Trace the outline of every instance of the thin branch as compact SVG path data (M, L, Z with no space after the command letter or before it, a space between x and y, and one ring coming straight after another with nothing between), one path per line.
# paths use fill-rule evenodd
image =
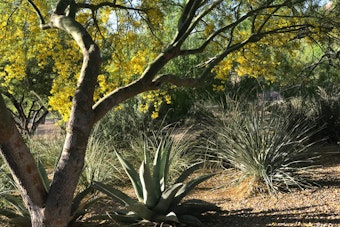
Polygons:
M33 8L36 13L37 14L40 21L40 24L43 25L45 24L45 22L44 18L39 9L34 3L32 0L27 0L29 3Z
M158 87L160 87L160 85L164 83L168 83L174 85L178 87L198 87L202 85L203 84L201 79L199 78L182 78L175 76L177 75L169 74L163 74L156 77L156 78L153 82L157 84Z
M206 47L219 35L224 32L230 29L233 29L238 25L250 17L257 14L258 13L263 10L268 9L275 8L273 9L278 9L287 5L287 2L286 2L282 4L270 5L262 6L247 13L232 23L229 24L219 29L210 35L201 46L195 49L181 50L180 55L188 55L195 54L203 52ZM199 19L200 21L205 14L203 14L198 16L195 20L195 21L192 26L198 22ZM296 3L303 1L304 0L300 0ZM212 11L211 7L208 9ZM187 30L190 31L190 28Z
M104 7L109 7L128 10L140 11L144 11L146 9L141 9L133 7L125 6L116 3L116 1L114 1L112 2L102 2L98 4L80 3L76 3L76 7L78 8L87 9L91 9L92 11L96 11L101 8Z

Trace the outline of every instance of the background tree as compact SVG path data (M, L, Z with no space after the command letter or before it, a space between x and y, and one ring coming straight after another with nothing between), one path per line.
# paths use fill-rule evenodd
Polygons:
M1 7L12 9L10 15L1 22L1 26L8 29L9 37L2 37L7 46L11 44L19 50L20 43L31 41L27 51L18 51L16 58L6 55L2 61L9 61L1 73L4 83L25 78L24 67L28 56L35 57L41 66L48 65L47 59L53 59L53 70L57 75L54 79L51 91L50 106L61 113L67 125L65 142L57 165L55 169L49 191L45 190L32 155L16 128L15 123L6 108L1 95L0 102L0 143L2 153L14 177L30 213L33 226L66 226L71 218L72 199L82 170L87 143L93 125L99 120L112 108L133 97L141 95L142 105L152 101L156 112L160 101L167 98L167 90L175 86L194 87L216 80L226 81L232 70L241 75L261 75L272 81L273 76L256 65L263 60L258 53L266 50L268 46L282 47L291 40L294 46L295 37L308 29L309 35L317 34L316 30L321 28L315 16L311 17L306 9L313 1L296 0L276 1L224 1L220 0L154 1L149 0L137 1L117 1L109 2L95 1L77 2L73 0L59 0L51 11L53 1L36 2L29 0L24 2L1 3ZM200 63L189 66L183 71L170 71L171 61L190 56L199 56ZM171 12L177 20L164 26L165 14ZM270 69L279 65L276 56L271 56L272 61L267 61ZM43 32L37 30L37 21L33 13L37 13ZM26 33L22 33L23 27L33 29ZM221 85L217 83L214 87L218 91ZM2 44L2 51L9 47ZM17 34L21 34L20 40L16 40ZM6 26L11 21L14 26ZM45 19L50 12L49 21ZM33 38L41 37L41 41Z
M25 75L20 81L15 79L3 84L4 95L9 110L11 111L15 121L21 133L29 136L33 136L39 124L44 123L46 117L49 112L48 107L48 96L49 98L53 78L55 74L52 70L51 63L43 68L39 68L34 58L27 60ZM12 91L13 87L16 91Z

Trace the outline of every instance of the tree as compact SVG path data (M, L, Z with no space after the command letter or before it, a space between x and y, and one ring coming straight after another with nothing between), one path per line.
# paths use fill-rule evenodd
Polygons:
M306 7L310 1L301 0L229 1L216 0L158 1L145 0L141 1L115 1L111 2L93 1L77 2L73 0L59 0L52 12L47 23L44 15L48 14L52 3L48 1L38 4L32 0L27 0L31 7L28 11L36 13L40 22L40 27L44 30L60 30L65 34L52 32L47 36L56 43L56 49L46 47L49 43L39 43L40 49L35 46L33 41L31 54L49 56L53 58L58 75L53 84L52 93L59 89L64 92L66 97L72 99L70 111L64 111L65 120L68 120L66 137L59 161L55 169L49 191L45 190L32 155L15 126L13 119L5 106L2 96L0 96L0 139L1 151L19 188L23 199L29 210L31 216L32 226L67 226L70 219L72 200L84 162L86 148L91 129L109 110L123 102L144 92L153 91L164 88L168 84L175 86L194 87L217 78L223 79L234 66L239 66L239 74L244 60L251 61L257 55L251 55L252 50L258 52L262 42L269 46L275 40L280 39L279 45L308 30L312 35L319 26L314 17L310 20L306 13ZM189 66L181 76L167 72L167 64L177 58L188 56L196 56L203 54L207 58L198 66ZM178 20L169 28L172 38L157 37L162 35L162 24L166 4L174 7L173 13L178 13ZM6 81L25 75L15 64L9 64L2 74ZM126 54L127 49L120 49L118 45L131 45L130 38L135 43L138 37L146 34L150 40L135 44L134 48L146 48ZM107 42L115 42L117 49L110 59L102 59L101 48L104 57L109 50ZM26 26L34 26L35 22L30 18L19 17L17 23L22 23ZM62 66L63 61L79 62L79 49L81 50L82 58L81 69L78 65ZM117 34L109 28L124 29L125 39ZM26 4L14 1L17 10L28 9ZM109 76L110 72L126 80L119 83ZM120 68L120 63L133 62L133 68ZM43 56L37 56L41 64L45 64ZM143 28L138 24L138 20L144 20ZM229 61L230 57L234 59L240 58L237 62ZM106 40L102 38L113 35L112 39ZM8 61L15 63L17 59L9 58ZM105 61L105 67L102 72L101 63ZM50 102L59 102L56 98ZM124 61L127 55L129 61ZM62 102L61 107L66 109ZM107 29L106 33L101 31ZM23 55L21 60L25 60Z
M51 63L39 69L35 59L29 59L26 64L25 77L20 80L12 80L7 82L7 84L3 83L3 94L9 110L11 111L17 126L21 134L24 134L28 136L33 136L39 124L44 123L46 117L49 112L47 104L53 78L55 75L52 70ZM11 88L15 88L15 92L10 89Z

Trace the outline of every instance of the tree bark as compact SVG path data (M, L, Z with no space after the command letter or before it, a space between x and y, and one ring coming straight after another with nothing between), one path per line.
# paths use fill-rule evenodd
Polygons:
M0 139L1 149L4 157L7 161L14 177L20 187L22 196L30 211L32 226L38 227L47 226L51 226L66 227L72 218L71 209L74 194L84 163L84 158L88 140L94 121L94 116L92 108L93 104L93 96L100 67L101 61L100 51L98 47L94 42L83 26L76 22L74 18L64 15L65 10L72 1L60 1L57 6L55 13L51 16L51 20L47 27L52 28L56 28L65 31L72 36L77 43L81 50L83 55L83 62L74 97L70 118L67 127L67 133L63 149L55 171L49 192L45 191L34 160L32 156L16 128L13 120L9 114L2 99L0 101Z
M2 95L0 93L0 143L1 153L5 161L10 168L13 177L18 187L22 197L29 210L30 214L34 214L31 220L41 219L44 205L44 202L47 195L38 171L35 161L33 157L16 127L14 121L5 105Z
M44 213L44 226L66 226L72 218L71 209L73 197L84 163L85 154L88 140L94 123L93 118L93 96L101 62L100 50L85 29L71 17L54 14L51 19L51 26L65 31L71 35L77 43L81 50L83 55L83 62L81 72L78 81L76 92L73 99L73 103L70 118L67 127L67 133L62 153L59 162L58 162L46 201Z

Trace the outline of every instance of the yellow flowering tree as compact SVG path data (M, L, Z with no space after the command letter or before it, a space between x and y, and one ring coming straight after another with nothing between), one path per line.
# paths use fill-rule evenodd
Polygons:
M174 86L191 87L199 86L216 78L226 80L230 70L234 70L241 76L245 74L257 76L261 74L268 76L269 80L275 79L257 65L265 61L271 67L279 67L278 57L274 55L264 61L266 53L292 40L292 43L305 33L314 34L316 28L321 28L316 19L309 16L308 3L314 1L298 0L234 1L230 0L199 0L173 1L169 0L111 1L92 0L84 1L67 0L49 1L28 0L0 3L0 9L9 9L0 23L4 31L1 41L1 62L5 62L1 70L2 94L5 89L15 94L16 88L11 86L12 81L21 81L26 75L24 70L28 59L34 58L41 69L52 61L54 77L51 89L50 106L61 113L67 122L65 142L57 165L53 174L53 180L48 190L44 187L32 154L17 130L1 96L0 97L0 146L2 154L9 167L31 216L32 226L67 226L72 217L72 200L83 166L88 139L92 128L108 111L133 97L140 96L146 102L141 102L142 109L151 102L155 110L152 117L157 117L157 109L162 101L171 102L166 89ZM176 60L196 56L200 62L188 61L188 65L180 72L172 70L172 65Z

